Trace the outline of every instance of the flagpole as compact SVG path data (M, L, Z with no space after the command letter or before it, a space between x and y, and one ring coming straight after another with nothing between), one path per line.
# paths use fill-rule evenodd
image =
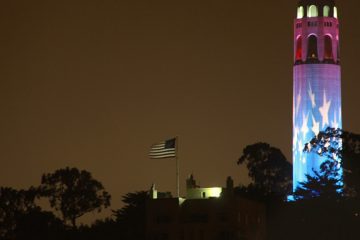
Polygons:
M179 184L179 158L178 156L179 152L178 154L179 150L178 152L179 144L179 139L177 135L175 138L176 142L175 140L176 147L175 149L176 153L175 151L176 165L176 186L177 198L179 198L179 191L180 193Z

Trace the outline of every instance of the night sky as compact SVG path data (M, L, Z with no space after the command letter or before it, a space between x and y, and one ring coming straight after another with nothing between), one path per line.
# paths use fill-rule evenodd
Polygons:
M143 1L127 0L28 1L2 1L0 8L0 185L21 188L40 185L41 175L68 166L90 171L112 195L112 210L121 207L121 196L130 191L147 190L154 181L160 191L175 191L175 160L150 160L147 155L151 144L176 136L180 139L179 157L181 168L181 194L185 194L185 177L192 172L201 186L223 186L228 175L234 176L235 184L248 184L247 171L235 164L245 145L263 141L280 148L290 161L292 138L292 90L293 22L296 12L297 0L222 1L166 0ZM359 94L360 88L359 70L360 48L360 1L338 1L337 5L339 10L342 70L343 123L345 129L360 134Z

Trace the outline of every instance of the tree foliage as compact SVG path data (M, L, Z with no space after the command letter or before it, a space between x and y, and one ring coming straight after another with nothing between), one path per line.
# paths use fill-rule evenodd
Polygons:
M284 196L291 191L292 177L292 165L288 162L283 154L280 149L273 147L266 143L261 143L261 142L244 147L242 155L238 160L237 164L246 164L248 169L248 173L249 177L253 180L253 188L260 189L264 192L265 195L280 195Z
M34 202L36 197L38 193L36 189L32 187L27 190L17 190L12 188L6 187L0 187L0 238L11 238L11 235L15 229L17 224L17 221L20 215L25 214L32 210L36 208L36 206Z
M122 200L125 205L120 209L114 212L114 216L121 227L123 232L123 239L140 240L145 239L145 229L146 211L145 213L146 205L146 201L149 197L148 191L140 191L128 193L124 195Z
M37 208L31 210L26 213L22 214L18 217L16 227L14 232L17 240L25 240L32 239L41 240L45 240L52 239L50 240L64 239L64 235L65 227L60 219L59 219L51 212L43 211L39 209L41 208Z
M41 188L43 195L49 198L50 206L61 212L64 222L70 221L74 228L76 225L76 219L89 212L96 210L100 212L103 208L107 208L110 204L110 197L109 193L105 191L103 185L92 177L90 173L84 170L81 171L76 168L68 168L57 170L53 173L42 175Z
M313 152L325 157L326 159L336 161L340 161L343 168L345 188L347 194L351 196L358 195L360 194L360 135L344 131L340 129L328 128L324 131L322 131L316 136L305 146L305 150Z
M306 181L299 183L299 187L295 190L294 195L295 200L299 200L316 198L331 199L335 199L341 196L342 184L342 176L340 173L340 167L337 161L327 160L320 165L320 171L313 170L313 175L306 174Z

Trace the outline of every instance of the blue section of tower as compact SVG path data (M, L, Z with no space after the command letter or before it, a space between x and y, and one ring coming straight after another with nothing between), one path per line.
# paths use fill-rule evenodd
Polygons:
M341 105L340 66L335 64L303 64L294 66L294 84L293 141L293 171L294 191L300 182L306 180L305 174L313 175L313 170L319 170L319 166L326 159L315 153L303 152L304 146L308 142L321 131L326 129L327 127L342 128Z

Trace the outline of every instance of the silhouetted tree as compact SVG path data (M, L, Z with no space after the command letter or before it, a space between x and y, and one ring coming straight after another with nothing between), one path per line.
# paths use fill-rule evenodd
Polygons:
M38 207L22 214L18 217L16 227L14 231L15 235L15 239L20 240L33 239L42 240L46 240L50 239L54 240L59 239L64 239L63 235L65 231L65 227L60 219L56 218L52 212L41 211Z
M36 189L32 187L28 190L17 190L12 188L6 187L1 187L0 190L0 238L6 239L8 238L12 238L11 235L13 235L16 227L19 216L28 212L33 209L37 208L34 201L38 193Z
M261 201L268 200L270 199L263 199L265 198L263 189L258 188L255 184L251 183L250 184L246 186L244 185L240 185L235 187L234 189L234 193L239 196L249 199Z
M121 236L122 231L121 228L117 222L110 218L108 218L101 220L97 220L90 226L81 226L77 229L78 233L78 236L73 239L80 240L82 239L87 240L104 240L102 239L111 240L116 240L123 239Z
M306 174L306 181L299 183L299 188L298 186L293 195L296 200L317 198L328 199L335 199L341 197L342 181L342 177L339 170L340 170L338 162L330 160L327 160L320 165L320 171L313 170L313 175Z
M110 204L110 197L109 193L105 191L103 185L98 181L94 179L89 172L83 170L81 171L75 168L68 168L57 170L53 173L43 175L42 177L41 186L42 194L49 198L50 206L61 212L64 222L70 221L73 227L76 227L76 219L89 212L96 210L100 212L103 208L107 208Z
M122 239L140 240L145 239L145 225L146 217L145 212L146 204L146 200L149 196L147 191L138 191L140 192L128 193L124 196L122 201L125 203L124 207L116 211L114 211L114 215L121 228L124 235Z
M239 158L237 164L243 164L245 163L248 169L248 175L253 181L251 188L261 192L266 196L272 195L283 196L287 194L291 191L292 177L292 166L286 159L286 158L278 148L272 147L266 143L257 143L245 147L243 150L242 156Z
M326 159L336 161L340 161L344 171L344 180L346 193L351 196L360 195L360 135L344 131L340 129L328 128L324 131L322 131L309 142L305 147L304 151L311 151L325 157Z

